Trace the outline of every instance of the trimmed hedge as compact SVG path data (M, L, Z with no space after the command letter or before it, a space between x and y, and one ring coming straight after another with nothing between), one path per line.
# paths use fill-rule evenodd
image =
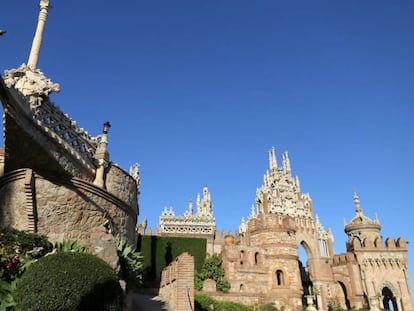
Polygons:
M144 236L140 235L138 238L137 249L144 257L144 269L145 273L144 276L146 279L159 280L163 269L177 257L182 253L186 252L194 256L195 262L195 269L200 270L206 257L206 239L202 238L169 237L151 236Z
M46 256L33 263L23 275L17 287L16 299L17 305L17 310L27 311L36 310L74 311L77 310L97 310L118 311L122 310L123 293L116 275L112 268L105 262L99 258L93 255L85 253L63 252Z
M252 307L237 303L226 301L219 301L207 295L196 294L195 297L195 311L248 311L252 311L253 309Z
M278 308L269 304L252 306L245 305L238 303L227 301L221 301L217 300L210 296L202 294L195 294L195 311L278 311ZM284 310L283 306L280 310Z

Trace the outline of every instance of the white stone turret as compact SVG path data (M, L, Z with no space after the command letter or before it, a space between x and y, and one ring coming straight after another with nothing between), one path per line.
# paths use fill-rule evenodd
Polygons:
M275 154L275 149L273 146L269 151L269 168L271 173L276 172L277 168L277 162Z
M282 169L277 169L275 150L273 147L269 152L269 168L264 175L262 187L258 188L256 192L256 196L257 214L266 213L303 217L313 219L313 213L312 202L308 194L302 194L300 188L300 182L298 177L292 177L291 168L288 152L282 153L283 165Z
M286 172L290 172L291 170L290 161L288 156L288 152L286 151L285 151L282 156L283 160L283 168Z

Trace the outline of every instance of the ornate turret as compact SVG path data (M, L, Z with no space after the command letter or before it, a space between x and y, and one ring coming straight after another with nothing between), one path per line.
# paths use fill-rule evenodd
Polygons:
M361 207L359 197L355 191L353 196L355 206L355 210L356 214L352 219L349 224L345 224L344 229L349 238L349 243L355 236L362 242L369 237L371 241L380 236L381 226L377 217L375 220L370 219L369 217L365 216Z
M162 235L188 235L188 234L196 236L213 236L216 229L215 219L213 215L213 206L210 193L207 187L203 187L203 195L202 199L198 193L196 203L197 212L194 214L193 207L193 201L190 199L188 210L181 216L176 215L171 206L170 209L164 208L164 210L159 218L160 225L159 232Z
M257 189L256 198L257 214L271 214L288 215L292 217L303 217L313 219L313 215L312 202L309 194L302 194L300 191L300 182L298 177L292 177L290 161L287 152L282 153L282 167L278 167L275 154L275 148L271 148L269 151L269 168L264 175L263 180L263 185Z

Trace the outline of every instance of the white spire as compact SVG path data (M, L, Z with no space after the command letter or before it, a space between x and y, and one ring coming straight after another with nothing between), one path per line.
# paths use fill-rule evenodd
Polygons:
M288 156L288 152L286 150L283 154L282 159L283 157L283 167L285 171L286 172L290 172L291 170L290 161Z
M39 57L45 25L46 24L48 12L50 8L49 0L40 0L40 9L36 31L34 36L30 53L27 66L32 70L36 69Z
M359 197L360 196L358 196L356 191L354 191L354 201L357 215L360 216L363 214L362 211L360 204Z
M277 163L275 153L275 149L273 146L269 151L269 168L271 173L272 173L277 170Z

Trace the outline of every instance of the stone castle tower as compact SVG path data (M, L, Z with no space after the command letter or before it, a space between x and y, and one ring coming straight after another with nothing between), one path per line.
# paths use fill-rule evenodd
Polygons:
M403 238L394 239L388 238L383 242L381 234L381 227L378 219L372 220L363 214L359 199L355 192L354 197L356 212L355 216L349 223L345 225L345 231L348 235L347 248L347 253L353 256L352 260L353 264L346 262L347 270L356 271L356 275L351 275L347 278L338 279L342 286L351 290L351 293L355 293L354 299L365 301L369 299L369 303L375 307L377 303L380 308L396 310L409 310L411 307L411 295L408 277L408 269L407 254L408 250L407 243ZM341 258L336 257L334 262L335 270L345 265L340 263ZM338 275L343 273L343 271L338 271ZM358 282L353 281L358 277Z
M389 238L383 243L380 233L380 225L378 220L371 220L363 214L358 197L355 193L356 216L344 228L349 237L347 244L347 253L335 255L333 249L333 237L331 232L324 229L318 218L314 213L310 196L301 192L298 177L293 177L287 152L283 153L281 168L276 163L275 148L269 150L269 169L264 175L263 185L257 189L255 205L247 222L243 219L235 240L223 246L221 254L226 275L231 284L230 292L225 299L252 304L270 303L288 310L301 310L305 307L312 311L315 307L321 310L327 310L329 306L335 306L377 309L384 308L395 310L412 310L411 295L407 269L407 242L401 238L396 240ZM303 247L307 256L307 262L300 263L298 247ZM217 294L217 298L224 298Z
M4 148L0 148L0 225L11 226L18 229L47 235L51 242L75 241L86 247L88 251L102 258L115 267L118 263L116 241L126 241L133 245L135 241L135 226L139 211L138 202L139 173L137 165L129 173L110 161L108 149L108 133L110 126L109 122L105 123L101 134L94 137L90 135L49 99L51 93L60 91L60 87L45 76L37 67L43 33L50 7L49 0L41 0L38 22L28 62L15 69L7 70L4 77L0 77L0 98L3 108Z

